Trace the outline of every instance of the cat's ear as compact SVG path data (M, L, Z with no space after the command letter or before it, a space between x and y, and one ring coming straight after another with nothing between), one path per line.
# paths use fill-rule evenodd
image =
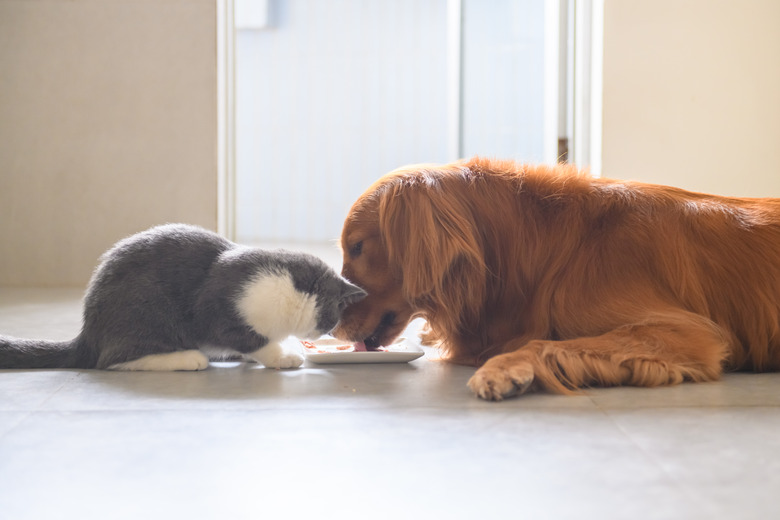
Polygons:
M353 284L352 284L345 280L342 280L342 291L340 301L343 306L348 306L361 300L367 296L367 292Z

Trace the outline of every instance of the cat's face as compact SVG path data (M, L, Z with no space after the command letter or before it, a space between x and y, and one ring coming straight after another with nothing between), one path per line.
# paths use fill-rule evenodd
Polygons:
M271 340L279 341L291 335L304 339L314 339L333 330L347 307L365 297L365 291L347 281L321 260L308 254L282 251L267 252L251 250L243 255L255 273L248 276L247 281L242 281L236 302L238 312L245 322L257 333Z
M367 294L364 290L350 283L334 272L327 272L315 283L315 290L317 305L316 331L319 335L326 334L334 329L346 307L363 299Z

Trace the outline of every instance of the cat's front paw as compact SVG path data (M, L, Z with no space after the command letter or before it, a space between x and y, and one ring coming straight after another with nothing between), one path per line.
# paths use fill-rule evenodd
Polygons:
M285 350L282 346L277 343L271 343L254 352L249 354L252 359L262 364L267 368L281 369L298 368L303 364L304 358L302 354L298 352L290 351Z
M297 368L303 364L304 358L302 355L294 352L288 352L274 360L269 364L263 364L268 368L280 368L278 369Z

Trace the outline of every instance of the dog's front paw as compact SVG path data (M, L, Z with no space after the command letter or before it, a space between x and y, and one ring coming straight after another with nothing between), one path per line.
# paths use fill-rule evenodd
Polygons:
M302 354L298 352L290 351L285 350L282 346L277 343L269 343L269 344L248 355L254 360L268 368L280 369L297 368L303 364L304 358Z
M497 360L490 360L468 380L468 387L478 396L483 399L497 401L524 393L531 385L534 379L533 365L524 361L508 363L502 363Z

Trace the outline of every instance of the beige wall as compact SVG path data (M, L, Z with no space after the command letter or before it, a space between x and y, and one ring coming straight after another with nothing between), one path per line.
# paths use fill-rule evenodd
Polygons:
M214 0L0 0L0 285L85 285L99 255L117 239L155 224L173 221L184 221L216 228L217 180L216 8Z
M628 178L678 186L694 190L728 195L780 197L780 44L780 1L774 0L605 0L604 23L603 140L603 175L607 177Z

